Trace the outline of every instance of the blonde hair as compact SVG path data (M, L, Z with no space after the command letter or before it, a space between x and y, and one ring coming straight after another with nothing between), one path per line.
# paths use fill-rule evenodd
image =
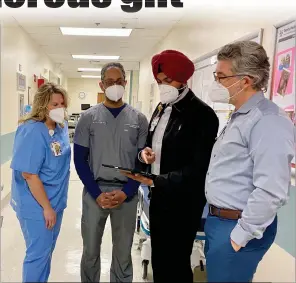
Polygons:
M65 109L67 109L68 105L68 95L66 91L60 86L50 82L42 85L37 91L34 97L32 108L32 111L27 115L23 117L19 120L19 123L24 123L30 120L38 121L40 122L44 122L47 118L48 113L48 109L47 108L53 94L60 94L63 96ZM67 117L64 118L67 120Z

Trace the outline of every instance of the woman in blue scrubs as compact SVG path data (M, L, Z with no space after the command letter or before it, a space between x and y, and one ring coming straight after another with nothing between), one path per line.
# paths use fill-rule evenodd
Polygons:
M35 96L31 112L21 120L15 136L13 155L11 166L13 170L12 183L12 193L11 204L17 215L22 230L26 245L26 254L23 265L23 282L47 282L50 272L52 254L59 234L64 210L67 204L67 199L70 170L71 151L69 142L68 131L65 112L68 104L67 92L59 86L51 83L46 83L39 88Z

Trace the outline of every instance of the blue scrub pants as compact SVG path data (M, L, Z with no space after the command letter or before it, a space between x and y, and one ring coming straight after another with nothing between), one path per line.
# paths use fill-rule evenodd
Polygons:
M47 282L50 272L52 254L54 250L55 246L60 230L63 216L63 212L57 213L57 218L55 226L50 230L46 228L45 221L43 220L28 219L26 218L18 217L24 237L26 246L26 254L23 265L23 282Z
M273 222L266 230L263 235L263 238L259 239L254 239L249 242L246 247L242 248L237 252L233 250L230 240L230 235L237 222L236 220L227 220L208 215L204 229L207 238L205 247L206 263L208 282L251 282L255 273L259 263L274 241L277 230L277 217Z

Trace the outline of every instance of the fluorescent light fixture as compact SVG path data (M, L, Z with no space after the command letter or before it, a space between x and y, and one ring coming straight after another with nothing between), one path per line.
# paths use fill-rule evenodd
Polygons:
M83 72L98 72L102 70L99 68L78 68L78 71Z
M127 37L131 35L132 29L121 28L117 29L111 28L80 28L64 27L60 27L60 29L63 35L67 35L84 36L108 36L113 37L111 36L120 37Z
M83 75L80 77L85 78L101 78L101 76L89 75Z
M78 59L95 60L118 60L120 56L108 56L92 55L72 55L73 59Z

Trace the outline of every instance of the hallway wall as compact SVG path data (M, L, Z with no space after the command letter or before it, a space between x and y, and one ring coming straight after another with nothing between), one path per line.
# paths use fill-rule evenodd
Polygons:
M68 109L68 113L70 114L75 113L80 113L81 111L81 104L89 104L92 106L96 104L97 104L97 93L102 91L101 90L99 86L99 81L101 81L97 79L83 78L69 78L68 81L68 92L70 100L70 104ZM84 92L86 93L86 97L84 99L80 99L79 96L79 92Z
M1 193L1 201L10 192L11 172L9 168L15 131L17 127L19 116L19 94L24 94L25 104L28 103L28 87L31 87L30 92L30 101L32 101L34 94L37 89L37 81L34 83L34 74L38 77L41 75L48 79L50 70L61 78L61 83L65 88L67 85L67 80L59 70L57 70L52 60L44 53L40 49L33 41L16 23L8 26L4 24L2 30L1 70L2 79L1 90L1 134L0 138L1 146L1 181L5 188ZM18 92L16 83L17 79L17 72L26 76L26 90Z

